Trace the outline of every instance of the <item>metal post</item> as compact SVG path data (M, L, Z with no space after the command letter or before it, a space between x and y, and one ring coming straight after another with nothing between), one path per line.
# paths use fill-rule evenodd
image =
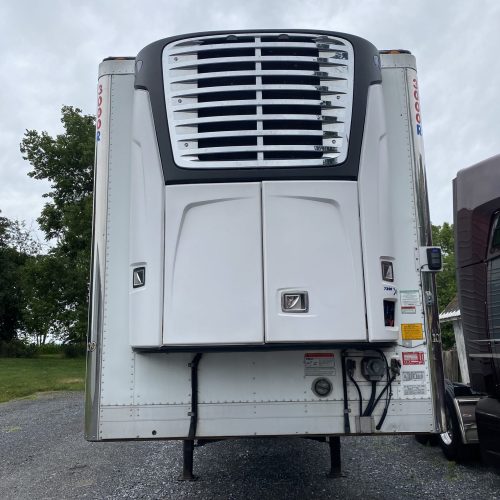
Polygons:
M197 479L193 474L193 464L194 444L194 440L183 440L183 467L182 474L179 480L184 481L194 481Z
M329 437L329 448L330 452L331 468L330 472L328 476L332 478L337 478L342 477L341 466L341 451L340 436Z

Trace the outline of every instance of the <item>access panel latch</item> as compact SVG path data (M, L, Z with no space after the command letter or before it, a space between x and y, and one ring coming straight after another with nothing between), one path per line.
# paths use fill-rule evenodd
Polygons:
M308 292L304 291L290 291L288 292L282 292L282 298L281 302L282 308L282 312L289 313L308 313L309 307Z
M133 269L133 278L132 280L133 288L137 288L142 287L145 285L145 278L146 272L145 267L137 267Z

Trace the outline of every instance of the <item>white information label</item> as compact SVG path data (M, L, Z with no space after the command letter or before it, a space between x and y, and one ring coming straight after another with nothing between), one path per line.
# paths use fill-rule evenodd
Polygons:
M425 377L425 372L423 371L404 371L403 373L402 371L403 378L403 382L418 381L423 381Z
M306 353L304 356L304 376L310 376L329 375L331 376L335 375L335 362L334 353Z
M422 395L426 394L426 389L425 385L421 384L423 385L408 385L403 387L404 393L405 396Z
M414 307L420 305L420 295L419 290L400 290L400 296L401 308L406 307Z

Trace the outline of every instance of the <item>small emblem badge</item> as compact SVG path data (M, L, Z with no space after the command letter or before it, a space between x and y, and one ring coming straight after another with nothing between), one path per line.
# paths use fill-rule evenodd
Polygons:
M308 312L308 293L304 291L299 291L295 292L282 292L282 311L288 313L304 313Z

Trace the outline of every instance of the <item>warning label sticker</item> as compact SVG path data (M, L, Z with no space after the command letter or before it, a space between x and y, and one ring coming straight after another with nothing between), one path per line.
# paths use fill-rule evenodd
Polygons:
M416 314L416 306L401 306L401 313L404 314Z
M423 325L420 323L416 323L414 324L401 324L401 332L403 340L423 340Z
M426 372L422 368L418 369L412 368L416 365L424 365L424 352L403 352L402 357L404 366L413 366L410 368L404 368L401 372L401 378L403 393L406 396L415 396L424 395L427 393L426 378Z
M416 308L420 303L420 294L418 290L400 290L400 306L402 314L416 314Z
M419 395L423 395L426 393L426 389L425 385L420 384L418 385L408 385L403 387L404 391L404 395L408 396Z
M425 377L425 372L423 371L404 371L406 372L402 372L403 378L403 382L419 381L423 381Z
M305 353L304 358L304 376L332 375L331 376L335 375L335 360L334 353Z
M423 365L424 363L424 352L403 352L402 355L402 361L403 365Z
M401 290L400 293L400 299L401 305L402 307L407 306L416 306L420 305L420 295L419 290Z

